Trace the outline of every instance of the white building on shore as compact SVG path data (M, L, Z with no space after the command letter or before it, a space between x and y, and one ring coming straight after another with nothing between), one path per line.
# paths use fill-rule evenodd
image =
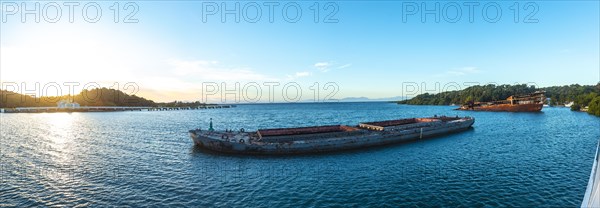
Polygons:
M62 100L58 102L57 103L57 107L61 109L68 108L79 108L80 106L80 104L66 100Z

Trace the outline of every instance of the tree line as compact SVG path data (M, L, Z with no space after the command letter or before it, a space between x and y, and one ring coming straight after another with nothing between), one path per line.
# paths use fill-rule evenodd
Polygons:
M482 102L503 100L512 95L523 95L532 93L539 90L545 91L545 97L550 98L549 105L564 105L571 102L575 103L571 107L572 110L579 110L587 106L588 108L588 113L600 116L600 83L593 85L582 85L576 84L561 86L557 86L537 88L533 85L529 86L525 84L515 85L492 85L494 84L484 85L472 86L462 90L443 92L435 94L426 93L418 95L408 100L398 101L399 104L422 105L437 105L464 104L470 101L475 102Z
M206 104L197 101L195 102L185 102L179 101L159 103L134 95L127 94L119 90L104 88L96 88L98 89L82 90L78 95L50 96L45 96L37 97L4 90L0 90L0 108L33 107L56 107L58 102L63 101L75 102L83 106L125 106L148 107L192 107Z
M56 107L58 102L63 101L75 102L83 106L142 106L147 107L157 105L154 101L133 95L129 95L119 90L104 88L96 88L98 89L82 90L78 95L48 96L37 97L30 95L21 94L9 91L1 90L0 93L0 108L32 107Z

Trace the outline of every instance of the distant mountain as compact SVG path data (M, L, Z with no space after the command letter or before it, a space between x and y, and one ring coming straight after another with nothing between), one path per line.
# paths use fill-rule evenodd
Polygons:
M386 101L399 101L409 99L405 96L394 96L396 97L377 98L359 97L349 97L343 98L338 101L343 102L367 102L371 101L373 102L377 101L381 102Z

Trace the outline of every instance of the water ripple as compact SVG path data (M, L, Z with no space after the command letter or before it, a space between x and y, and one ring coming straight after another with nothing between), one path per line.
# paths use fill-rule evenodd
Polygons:
M458 112L447 106L407 106L388 103L338 103L334 104L296 104L240 105L236 108L192 111L93 113L19 114L2 114L0 121L0 182L0 206L109 206L284 207L291 205L306 207L372 206L403 207L443 206L450 207L498 207L578 206L586 186L597 141L600 137L599 118L559 108L545 108L542 113L514 113ZM234 156L204 151L193 147L187 136L187 129L207 128L209 117L214 119L216 128L242 128L250 129L328 124L355 124L359 122L435 115L473 115L477 120L473 130L443 137L400 145L339 153L280 157L256 156Z

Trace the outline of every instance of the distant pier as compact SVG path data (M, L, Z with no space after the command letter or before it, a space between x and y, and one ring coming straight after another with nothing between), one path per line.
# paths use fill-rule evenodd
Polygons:
M64 112L106 112L129 111L166 111L189 110L209 109L224 108L229 108L236 107L236 105L200 105L202 106L184 107L136 107L114 106L92 106L70 107L28 107L8 108L0 109L0 113L41 113Z

